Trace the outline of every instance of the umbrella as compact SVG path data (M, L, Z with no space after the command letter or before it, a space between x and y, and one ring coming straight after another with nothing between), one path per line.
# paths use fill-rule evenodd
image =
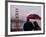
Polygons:
M27 16L27 19L37 19L41 20L41 17L39 15L35 14L31 14Z

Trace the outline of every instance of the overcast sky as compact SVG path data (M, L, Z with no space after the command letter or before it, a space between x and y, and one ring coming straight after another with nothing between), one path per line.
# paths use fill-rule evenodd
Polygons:
M41 16L41 7L39 6L30 6L18 5L11 5L10 8L10 12L11 18L15 18L15 16L16 10L14 9L18 8L19 10L19 18L22 20L26 20L26 17L31 14L36 14L40 16Z

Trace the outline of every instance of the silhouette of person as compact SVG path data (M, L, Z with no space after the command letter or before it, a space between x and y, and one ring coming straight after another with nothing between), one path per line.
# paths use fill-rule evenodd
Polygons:
M41 28L40 27L36 21L34 21L34 26L35 24L34 30L41 30Z
M24 31L31 31L35 28L34 27L31 21L30 22L28 18L27 20L23 27Z

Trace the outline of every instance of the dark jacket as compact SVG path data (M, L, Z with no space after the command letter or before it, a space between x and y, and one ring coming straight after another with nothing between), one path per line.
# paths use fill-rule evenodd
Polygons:
M32 23L29 21L27 21L24 25L23 27L24 31L32 31L34 27Z

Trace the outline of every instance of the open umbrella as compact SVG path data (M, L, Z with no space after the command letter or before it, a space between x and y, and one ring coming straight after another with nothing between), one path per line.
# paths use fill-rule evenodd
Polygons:
M37 19L41 20L41 17L39 15L35 14L31 14L27 16L27 19Z

